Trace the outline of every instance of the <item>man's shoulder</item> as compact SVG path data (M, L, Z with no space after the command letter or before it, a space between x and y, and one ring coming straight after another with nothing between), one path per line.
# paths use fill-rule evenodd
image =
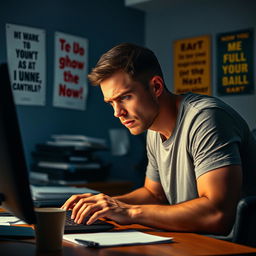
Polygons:
M219 108L223 109L230 108L228 105L219 99L215 97L206 95L197 94L191 93L189 93L184 96L184 100L183 103L185 107L190 108L195 110L200 111L207 109L215 108Z
M233 108L229 105L220 99L216 97L204 95L189 93L188 93L184 99L184 103L183 107L187 115L188 114L194 113L195 117L205 117L210 116L214 117L219 116L223 118L224 117L232 117L232 119L237 120L240 122L246 123L242 116Z

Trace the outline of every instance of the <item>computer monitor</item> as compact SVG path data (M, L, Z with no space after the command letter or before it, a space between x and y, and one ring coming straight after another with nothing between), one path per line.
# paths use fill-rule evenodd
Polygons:
M28 172L24 155L23 147L16 110L13 98L7 63L0 64L0 138L0 206L26 222L30 224L35 224L36 220L34 211L34 207L31 195L29 184Z

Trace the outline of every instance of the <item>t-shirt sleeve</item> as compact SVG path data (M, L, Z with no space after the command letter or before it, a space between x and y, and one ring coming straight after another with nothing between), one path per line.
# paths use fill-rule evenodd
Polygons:
M160 182L159 172L158 171L158 166L155 157L154 150L156 146L155 143L154 136L154 132L148 131L147 134L147 147L146 145L147 152L148 162L146 170L146 176L150 179L157 182Z
M196 178L209 171L212 170L229 165L241 164L241 160L239 150L239 145L241 141L241 137L240 132L236 123L237 121L229 114L225 110L216 108L214 109L209 109L205 110L198 114L194 121L192 125L189 139L191 140L190 147L191 145L190 152L192 152L192 156L195 170Z

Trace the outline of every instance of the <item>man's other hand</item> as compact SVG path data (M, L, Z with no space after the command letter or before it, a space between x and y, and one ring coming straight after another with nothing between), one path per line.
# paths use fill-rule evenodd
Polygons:
M85 194L79 194L71 196L63 205L61 208L67 210L72 210L72 214L71 218L77 223L83 223L83 220L88 216L90 216L89 220L85 223L88 225L92 224L94 222L99 218L104 217L111 219L120 224L132 224L132 218L133 214L139 210L139 207L132 205L127 204L101 193L96 195L87 193Z

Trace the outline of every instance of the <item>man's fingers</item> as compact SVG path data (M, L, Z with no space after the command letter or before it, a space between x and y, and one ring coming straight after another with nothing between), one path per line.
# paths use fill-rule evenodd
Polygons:
M89 214L90 210L90 205L86 204L82 204L81 206L76 213L74 220L76 223L81 224L86 216Z
M86 206L85 202L84 204L84 199L82 198L76 203L77 204L73 207L72 212L71 218L75 220L77 218L77 214L79 211L81 207Z
M86 199L81 199L74 208L73 211L75 211L75 216L76 216L74 221L79 224L83 222L86 217L102 210L103 209L108 205L104 199L103 201L101 196L99 197L95 196L94 198ZM89 204L88 202L89 200Z
M104 208L94 213L87 222L86 224L89 225L94 223L98 218L105 217L106 213L110 210L109 209L107 206L106 208Z
M91 224L101 217L107 217L113 214L110 212L114 213L117 209L115 208L119 208L119 206L115 200L108 196L103 194L99 194L95 195L91 194L77 194L79 195L74 195L68 199L62 207L62 208L67 209L66 210L71 208L72 209L72 213L71 218L75 220L73 221L79 224L83 223L85 218L89 215L91 215L90 219L87 222L87 224Z
M67 210L72 209L81 198L87 198L92 196L94 195L90 193L87 193L83 194L79 194L73 195L60 207L63 209Z
M96 212L102 209L103 208L100 202L98 202L94 204L85 204L81 207L77 213L76 217L75 222L79 224L83 223L85 218L89 215L91 215Z
M74 195L72 196L63 204L61 208L67 210L72 209L73 207L73 206L77 200L79 200L80 195Z
M72 213L72 214L71 218L75 220L74 221L78 223L82 223L84 217L86 217L88 213L89 214L91 209L91 205L97 203L97 196L92 196L88 197L84 197L79 199L79 200L73 208ZM83 214L82 218L81 215L81 214ZM86 208L86 213L85 211Z

